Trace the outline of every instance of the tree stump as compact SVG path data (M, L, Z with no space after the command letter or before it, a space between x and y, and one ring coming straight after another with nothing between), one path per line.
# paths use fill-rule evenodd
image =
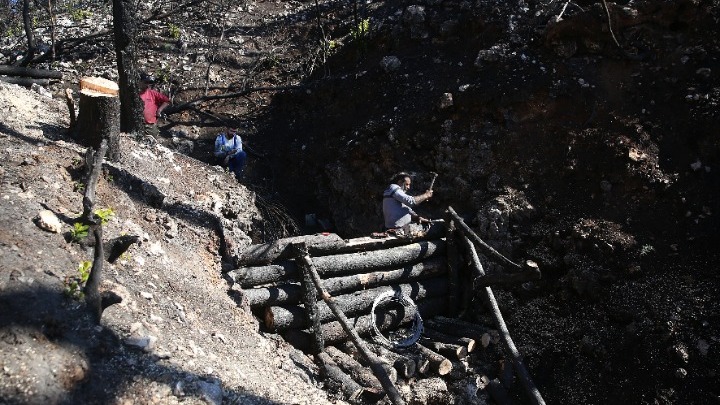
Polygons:
M82 145L98 149L103 139L107 140L108 147L107 158L116 161L120 158L119 142L120 122L120 103L118 95L119 91L117 84L109 80L97 77L85 77L80 80L80 91L79 110L77 120L77 125L74 131L74 137Z

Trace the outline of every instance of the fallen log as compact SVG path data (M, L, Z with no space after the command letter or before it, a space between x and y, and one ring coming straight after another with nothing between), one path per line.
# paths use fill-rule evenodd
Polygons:
M308 254L300 258L310 274L319 294L343 327L346 333L350 336L352 341L369 365L371 369L381 384L390 401L395 405L404 405L405 403L377 357L369 351L355 331L350 327L347 317L336 303L334 298L323 289L320 277L315 268L313 262Z
M341 237L333 233L331 234L323 234L305 235L280 239L272 242L250 246L240 253L237 259L237 264L243 266L261 264L268 264L279 259L285 259L293 256L293 251L292 244L304 241L310 254L315 255L334 251L346 245L345 241Z
M356 346L351 341L340 342L335 346L340 350L351 356L353 358L357 360L362 364L362 354L358 350ZM383 367L386 371L390 379L393 383L397 382L398 376L397 370L393 366L388 360L379 356L378 355L378 359ZM370 346L370 342L364 341L366 345L373 353L377 355L377 354Z
M430 339L426 337L421 337L420 341L423 345L437 353L438 353L446 357L450 360L460 360L468 356L468 352L466 346L440 342Z
M379 294L390 291L400 291L414 300L420 300L425 298L443 295L447 289L447 280L443 278L436 278L394 286L386 286L352 293L335 297L336 304L340 310L353 316L370 310L374 300ZM271 306L264 309L264 324L269 331L274 332L290 329L302 329L309 326L305 320L304 309L299 306ZM321 302L318 306L318 316L321 322L328 322L333 316L331 309Z
M534 404L540 405L544 405L545 402L536 386L534 384L511 337L505 323L494 295L490 287L484 287L480 291L483 295L495 319L495 322L505 347L510 356L522 386ZM473 271L476 276L483 276L485 273L476 251L474 245L466 235L462 240L469 254Z
M428 278L442 273L445 269L445 261L441 258L432 258L424 262L402 268L391 270L325 279L322 283L324 288L331 294L338 294L350 291L394 283L411 281ZM302 293L299 285L295 283L287 283L271 287L265 287L251 288L243 290L243 296L252 308L274 305L295 304L300 301Z
M441 316L437 316L433 318L425 321L425 325L429 328L454 336L461 337L467 337L475 340L476 341L481 341L484 334L488 332L488 329L476 324L474 324L454 318L449 318Z
M232 270L227 273L228 277L235 283L239 284L243 288L247 288L280 281L298 277L299 273L296 264L290 261L285 261L280 263L264 266L239 268Z
M423 331L423 335L431 339L445 343L464 346L468 353L472 353L475 349L477 345L476 340L471 338L454 336L436 330L428 327L427 323L425 323Z
M317 356L321 365L325 378L329 379L337 384L339 389L346 397L351 402L357 402L364 391L363 387L356 382L348 375L339 368L328 354L324 352L320 352Z
M18 66L0 65L0 75L19 76L33 78L61 79L63 78L62 72L42 69L36 69Z
M410 322L415 318L415 311L411 310L401 313L395 310L391 310L381 312L377 310L375 320L377 327L380 331L385 331ZM339 322L333 321L321 325L322 334L326 343L333 344L347 340L349 337L345 332ZM422 317L433 316L438 313L444 311L446 303L445 297L432 297L421 301L416 302L417 307ZM284 339L300 350L306 351L310 351L312 338L311 332L293 329L284 333ZM372 325L373 320L371 315L367 314L356 318L348 319L356 332L361 336L369 336L374 332Z
M413 359L395 352L381 345L377 344L368 343L368 347L378 356L387 360L397 370L398 374L404 378L410 378L415 374L416 368L416 363Z
M332 358L335 363L361 385L376 392L382 392L382 387L379 381L372 372L350 356L333 346L328 346L324 349Z
M451 361L442 355L437 353L421 344L417 343L413 346L418 350L419 354L428 360L431 371L441 376L448 374L452 371L452 365Z
M7 83L14 84L29 88L35 84L44 87L50 86L50 79L38 79L22 77L14 77L0 76L0 80Z
M479 276L474 279L473 284L475 289L498 284L517 284L540 279L541 277L541 273L537 264L531 260L527 260L523 265L523 271L512 273L503 273L486 274L483 276Z

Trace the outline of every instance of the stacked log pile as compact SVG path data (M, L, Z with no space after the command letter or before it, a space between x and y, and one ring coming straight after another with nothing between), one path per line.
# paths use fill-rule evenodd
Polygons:
M260 318L265 330L280 334L295 347L314 355L330 385L334 384L352 402L377 401L386 395L392 404L405 403L394 384L413 384L413 393L422 388L413 381L440 376L454 380L465 378L470 354L482 343L485 348L490 334L483 328L454 318L468 301L468 285L488 289L487 284L499 282L478 271L477 256L470 254L470 259L463 260L459 253L459 246L467 253L475 253L468 247L469 239L457 235L467 226L455 215L448 223L446 237L428 240L390 239L381 240L366 238L343 240L333 233L289 238L262 245L251 246L237 260L237 267L225 274L233 285L232 290L243 306L247 306ZM423 320L422 333L418 341L402 348L388 343L387 335L408 337L417 325L418 314ZM376 298L393 294L411 298L415 306L392 300L372 311ZM495 252L488 251L510 267L521 268ZM518 275L502 275L500 282L518 282ZM540 273L533 267L534 273L522 272L520 278L524 281ZM378 332L383 334L383 339L373 339Z

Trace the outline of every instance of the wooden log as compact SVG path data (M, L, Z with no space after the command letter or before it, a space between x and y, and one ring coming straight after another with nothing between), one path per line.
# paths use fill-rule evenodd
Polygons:
M331 294L338 294L350 291L394 283L411 281L423 279L438 275L445 271L445 261L439 256L414 265L408 265L403 268L391 270L332 278L322 280L324 288ZM250 288L243 290L243 296L252 308L274 305L295 304L299 302L302 294L300 285L293 283L285 283L278 286Z
M523 271L514 273L501 273L487 274L475 278L473 284L476 289L493 285L498 285L517 284L540 279L541 277L541 273L537 264L534 261L528 260L523 264Z
M341 370L328 354L324 352L320 352L317 356L321 365L325 378L329 379L337 385L339 389L346 397L351 402L355 402L359 400L364 391L363 387L353 380L351 377Z
M416 363L413 359L393 351L379 344L368 343L368 347L377 355L392 364L400 377L409 378L415 374L416 368Z
M107 156L109 160L118 160L120 156L119 142L120 124L120 103L117 94L107 82L114 83L101 78L83 78L86 87L80 91L79 111L74 136L79 143L97 149L104 138L108 143Z
M451 361L441 354L437 353L421 344L416 343L414 347L418 350L419 354L424 357L428 360L431 371L441 376L448 374L452 371L452 365Z
M376 322L378 330L383 331L389 330L410 322L415 318L415 312L411 310L406 312L400 313L393 309L388 311L376 311L376 320L373 320L371 315L367 314L356 318L348 319L356 332L361 336L370 336L373 332L372 322ZM333 321L320 325L325 343L334 344L350 339L338 321ZM444 297L433 297L420 301L416 302L417 308L422 317L433 316L437 313L444 311L446 301ZM307 351L311 350L311 332L300 330L288 330L283 335L286 341L287 341L300 350Z
M312 325L313 337L312 354L321 352L325 350L325 346L322 334L320 328L320 322L318 304L318 300L315 287L308 266L304 261L300 261L299 266L301 270L302 276L301 286L307 323ZM294 247L296 254L301 255L305 254L302 250L304 245Z
M248 288L260 285L267 284L299 277L299 273L295 262L289 261L284 261L279 263L265 266L251 267L243 267L232 270L227 273L228 277L235 283L239 284L243 288Z
M336 346L337 348L346 353L362 364L363 364L362 354L358 350L356 346L350 341L345 341L343 342L338 342ZM388 376L393 383L397 382L398 376L398 372L388 360L378 355L378 359L385 370L387 372ZM365 341L366 346L375 354L377 355L377 352L370 347L370 342Z
M16 66L4 65L0 65L0 75L16 76L20 76L34 78L60 79L64 78L62 72L42 69L36 69L24 67Z
M458 319L438 316L431 319L426 320L425 324L428 328L436 330L453 336L470 338L476 341L481 341L483 334L487 333L488 329L476 324L474 324Z
M403 353L406 356L414 360L416 364L416 372L422 375L427 375L430 370L430 362L428 358L420 353L408 351Z
M44 87L50 86L50 79L38 79L22 77L14 77L0 76L0 80L7 83L14 84L29 88L34 84Z
M380 294L386 292L400 291L414 300L419 300L428 297L433 297L445 294L447 287L447 280L443 278L436 278L395 286L385 286L338 296L335 299L336 304L340 310L352 316L369 311L375 298ZM264 324L269 331L275 332L290 329L301 329L309 326L305 320L304 309L298 306L271 306L265 308ZM331 309L322 303L318 307L318 315L321 322L328 322L333 316Z
M405 404L395 386L388 376L384 369L375 355L370 352L357 334L348 323L348 320L344 313L335 302L334 298L323 289L320 278L309 255L305 255L301 259L307 267L319 294L341 324L348 335L350 335L352 341L369 364L371 369L381 384L390 401L395 405L403 405Z
M416 263L445 253L445 243L442 239L432 241L424 241L379 251L352 253L314 258L315 267L319 274L327 278L339 276L343 274L357 274L365 272L369 269L378 269L397 268L412 263ZM295 263L290 260L270 265L253 267L242 267L231 270L228 274L235 282L240 284L242 288L246 288L276 282L293 278L299 274Z
M318 257L313 259L319 275L330 277L342 274L354 274L361 273L369 269L375 269L399 267L411 263L416 263L434 256L445 253L445 242L441 240L425 241L383 250L366 252L342 254L338 255Z
M498 329L506 350L510 356L522 386L527 394L534 404L539 405L544 405L545 402L530 376L523 362L520 354L513 342L503 318L496 300L490 287L484 287L480 291L483 295L495 319L495 322ZM476 276L483 276L485 273L476 251L474 245L466 235L462 240L468 251L472 265L473 271Z
M468 352L466 346L440 342L430 339L426 337L421 337L420 341L423 345L436 352L446 357L450 360L460 360L468 356Z
M296 243L301 242L305 243L311 255L316 255L319 253L336 251L347 243L338 235L333 233L325 234L304 235L280 239L272 242L250 246L240 253L237 259L237 265L244 266L262 264L268 264L280 259L286 259L293 256L293 250L291 246Z
M450 219L445 222L447 227L446 231L447 259L447 274L449 283L448 296L448 316L457 316L461 309L461 294L459 256L457 242L454 235L456 229L454 220Z
M383 390L379 380L374 376L370 370L362 365L356 360L349 355L345 353L333 346L327 346L325 350L332 358L335 363L361 385L372 390L380 392Z
M478 342L474 339L466 337L461 337L455 336L438 331L429 327L425 323L423 331L423 335L431 339L445 343L464 346L467 350L468 353L472 353L476 348Z

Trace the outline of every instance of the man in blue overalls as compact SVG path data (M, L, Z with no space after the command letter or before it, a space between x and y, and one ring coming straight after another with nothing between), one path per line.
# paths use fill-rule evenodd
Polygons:
M242 140L236 128L227 126L226 130L218 135L215 141L215 147L214 154L218 159L222 159L222 164L227 167L235 176L237 180L241 180L242 178L247 156L243 148Z

